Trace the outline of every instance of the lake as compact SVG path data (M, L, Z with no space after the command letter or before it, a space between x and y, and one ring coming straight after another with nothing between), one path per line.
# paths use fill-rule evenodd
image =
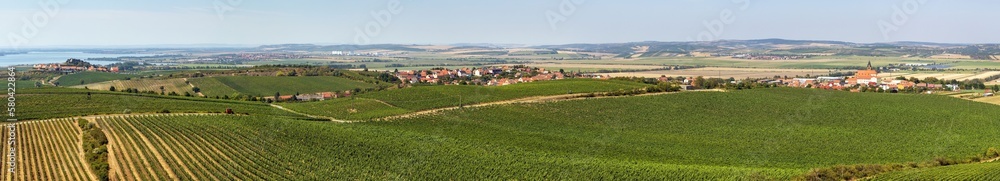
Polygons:
M78 52L29 52L25 54L15 54L0 56L0 66L21 65L25 64L30 65L42 63L64 63L67 59L74 58L84 60L88 58L106 58L129 57L148 56L152 56L156 54L98 54ZM87 61L93 64L104 65L115 63L114 61Z

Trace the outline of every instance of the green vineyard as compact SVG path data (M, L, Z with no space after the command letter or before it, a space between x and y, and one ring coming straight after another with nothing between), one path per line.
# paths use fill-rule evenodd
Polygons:
M535 82L496 87L468 86L433 86L417 87L376 92L360 95L358 99L339 99L328 101L301 103L286 103L281 105L299 112L342 119L355 120L362 120L380 118L410 112L447 107L452 107L475 104L539 96L544 96L577 93L603 92L638 89L649 85L632 82L583 79L568 79L562 80Z
M256 76L229 76L227 77L208 77L191 79L192 84L204 90L205 96L231 96L235 93L254 96L274 96L275 92L284 95L292 95L296 93L305 94L324 92L335 92L348 90L373 88L376 85L338 77L321 76L301 77L278 77Z

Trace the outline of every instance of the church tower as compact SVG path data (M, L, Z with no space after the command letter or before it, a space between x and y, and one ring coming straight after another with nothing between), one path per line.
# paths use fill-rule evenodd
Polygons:
M870 60L867 65L867 70L873 70L873 68Z

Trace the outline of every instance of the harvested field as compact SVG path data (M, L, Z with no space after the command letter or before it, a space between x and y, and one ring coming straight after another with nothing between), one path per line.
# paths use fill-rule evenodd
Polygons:
M793 77L797 75L804 76L808 74L811 75L826 75L835 71L824 69L763 69L741 68L697 68L693 69L677 70L655 71L636 72L616 73L607 74L613 77L660 77L662 74L670 77L684 76L685 77L693 77L700 76L712 78L727 78L731 77L736 78L767 78L775 76L784 76Z
M638 65L616 64L573 64L551 63L534 63L530 64L503 64L499 66L506 66L523 65L533 67L539 67L552 69L561 68L567 69L567 71L578 68L587 69L658 69L663 68L663 66L643 65Z

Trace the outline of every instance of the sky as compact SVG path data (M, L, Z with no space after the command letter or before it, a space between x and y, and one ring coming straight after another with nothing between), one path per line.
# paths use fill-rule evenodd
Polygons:
M264 1L260 0L183 0L143 1L119 0L0 0L0 48L67 46L187 45L202 44L253 45L296 43L331 44L434 44L479 43L542 45L581 43L613 43L647 41L702 41L776 38L804 40L831 40L863 43L905 41L952 43L1000 43L1000 25L995 20L1000 1L984 0L842 0L832 1L774 0L571 0L307 0Z

